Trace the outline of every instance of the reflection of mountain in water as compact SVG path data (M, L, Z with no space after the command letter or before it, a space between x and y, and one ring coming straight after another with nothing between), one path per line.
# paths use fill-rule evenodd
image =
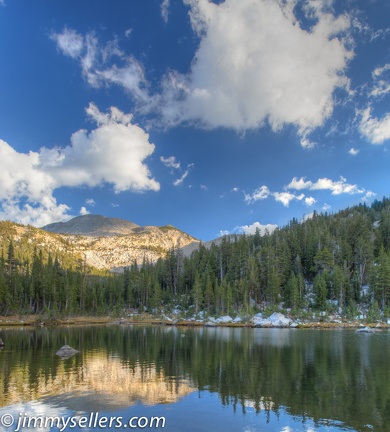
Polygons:
M80 366L73 363L70 367L64 360L60 365L55 375L39 374L34 383L29 384L31 369L27 364L24 368L15 369L11 375L7 377L5 386L5 375L0 376L0 388L7 387L7 391L0 395L0 406L10 405L24 401L35 400L43 398L46 402L75 410L98 411L104 409L115 409L128 406L140 402L146 405L173 403L194 390L185 381L175 381L165 377L163 372L158 372L154 366L137 364L130 367L118 358L109 357L101 353L86 353Z

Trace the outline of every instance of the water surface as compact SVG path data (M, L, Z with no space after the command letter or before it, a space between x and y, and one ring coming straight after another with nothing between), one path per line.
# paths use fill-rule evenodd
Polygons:
M216 328L186 328L143 326L111 326L76 327L0 330L0 336L7 345L0 352L0 416L12 414L16 420L24 415L65 416L82 416L97 412L99 416L142 417L165 416L165 431L240 431L244 432L277 431L390 431L390 331L373 334L358 334L351 330L319 330ZM82 352L65 361L54 354L65 343ZM93 426L83 428L69 427L65 430L103 430ZM127 428L113 426L105 430L124 430ZM4 430L16 430L14 425ZM39 430L59 430L54 427Z

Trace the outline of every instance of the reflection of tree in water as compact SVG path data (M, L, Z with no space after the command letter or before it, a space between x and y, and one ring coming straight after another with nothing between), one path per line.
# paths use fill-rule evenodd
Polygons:
M12 348L0 356L0 404L9 404L12 398L30 399L76 390L115 395L118 402L128 404L140 400L144 403L171 403L191 391L193 386L200 390L218 391L222 403L244 411L250 407L256 411L278 412L282 406L293 416L312 417L317 421L324 419L336 419L357 430L366 430L362 425L372 424L376 430L384 430L390 421L390 372L384 359L390 358L390 347L388 335L359 335L346 331L327 331L259 329L228 329L224 328L178 329L171 327L141 327L113 326L101 327L14 331L7 333L7 344ZM83 352L66 361L62 361L52 354L66 341Z

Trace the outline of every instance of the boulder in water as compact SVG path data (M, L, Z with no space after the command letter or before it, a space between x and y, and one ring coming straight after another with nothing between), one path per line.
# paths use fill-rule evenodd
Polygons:
M80 351L77 350L73 348L68 345L65 345L59 349L56 353L56 355L57 355L63 359L67 359L71 357L80 352Z
M4 343L0 337L0 347L4 347Z

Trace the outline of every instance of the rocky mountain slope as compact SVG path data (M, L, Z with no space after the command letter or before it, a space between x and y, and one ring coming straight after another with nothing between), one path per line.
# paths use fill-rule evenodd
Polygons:
M86 264L100 269L119 270L136 262L141 265L144 260L155 262L159 257L164 257L171 248L182 248L189 244L198 241L191 236L170 225L161 227L151 226L141 227L131 222L119 219L93 215L78 216L66 223L51 224L40 229L29 226L25 226L8 222L0 222L0 224L7 224L7 238L12 238L15 246L23 248L25 243L49 250L54 254L58 251L73 255L78 259L85 260Z
M103 236L107 237L131 234L143 229L143 228L129 221L117 218L111 218L97 215L87 214L89 215L78 216L66 222L52 223L41 228L46 231L64 234L70 234L96 237Z

